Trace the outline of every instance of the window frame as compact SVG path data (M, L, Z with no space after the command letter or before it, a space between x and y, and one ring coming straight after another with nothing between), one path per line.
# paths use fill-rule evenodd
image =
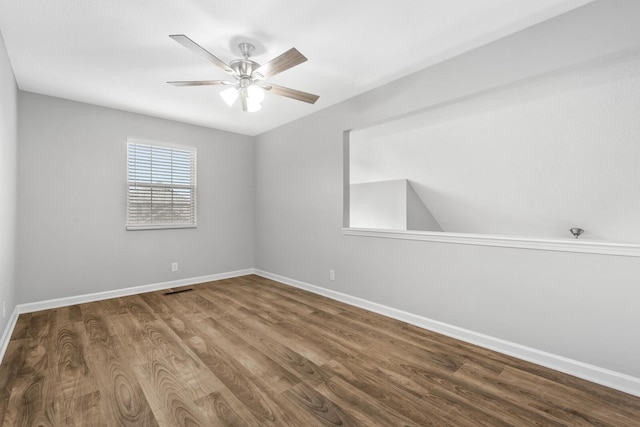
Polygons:
M192 146L181 145L173 143L158 141L154 141L136 138L127 138L125 146L126 166L126 189L125 196L126 200L125 223L125 227L127 231L175 229L197 228L197 148ZM190 174L192 177L192 181L189 186L192 191L192 215L193 223L173 223L169 222L159 223L150 223L142 224L130 223L130 192L132 181L129 180L129 172L131 167L130 150L130 145L143 145L168 149L172 149L184 151L189 153L192 159L190 167ZM161 186L167 188L185 188L184 185L180 186L173 186L170 184L162 184ZM152 188L153 184L147 184Z

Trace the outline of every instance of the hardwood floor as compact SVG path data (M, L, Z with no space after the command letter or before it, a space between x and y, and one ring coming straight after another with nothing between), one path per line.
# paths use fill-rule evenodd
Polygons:
M166 291L150 293L20 315L0 369L0 418L3 426L116 426L120 425L151 426L272 426L359 425L363 426L488 425L589 425L640 426L640 399L623 393L465 343L254 275L181 288L193 290L164 295Z

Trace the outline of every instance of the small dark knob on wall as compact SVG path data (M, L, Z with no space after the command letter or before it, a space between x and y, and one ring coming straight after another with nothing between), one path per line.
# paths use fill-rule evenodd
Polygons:
M576 239L584 232L584 230L580 228L571 228L570 231Z

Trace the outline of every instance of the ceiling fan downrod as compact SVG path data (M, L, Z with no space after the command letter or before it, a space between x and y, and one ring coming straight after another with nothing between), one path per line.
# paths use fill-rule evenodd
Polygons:
M243 42L238 45L241 52L244 58L247 59L252 56L252 55L255 50L255 46L250 43L246 42Z

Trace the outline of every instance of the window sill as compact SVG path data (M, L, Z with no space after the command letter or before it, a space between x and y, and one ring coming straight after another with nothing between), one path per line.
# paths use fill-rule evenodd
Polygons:
M189 224L181 225L177 224L175 225L155 225L133 226L129 226L131 225L126 226L126 231L130 231L153 230L176 229L197 228L197 225L193 224Z
M475 245L538 250L570 252L621 256L640 257L640 245L633 244L602 242L583 240L542 239L491 235L415 231L347 228L343 228L343 235L433 242L469 245Z

